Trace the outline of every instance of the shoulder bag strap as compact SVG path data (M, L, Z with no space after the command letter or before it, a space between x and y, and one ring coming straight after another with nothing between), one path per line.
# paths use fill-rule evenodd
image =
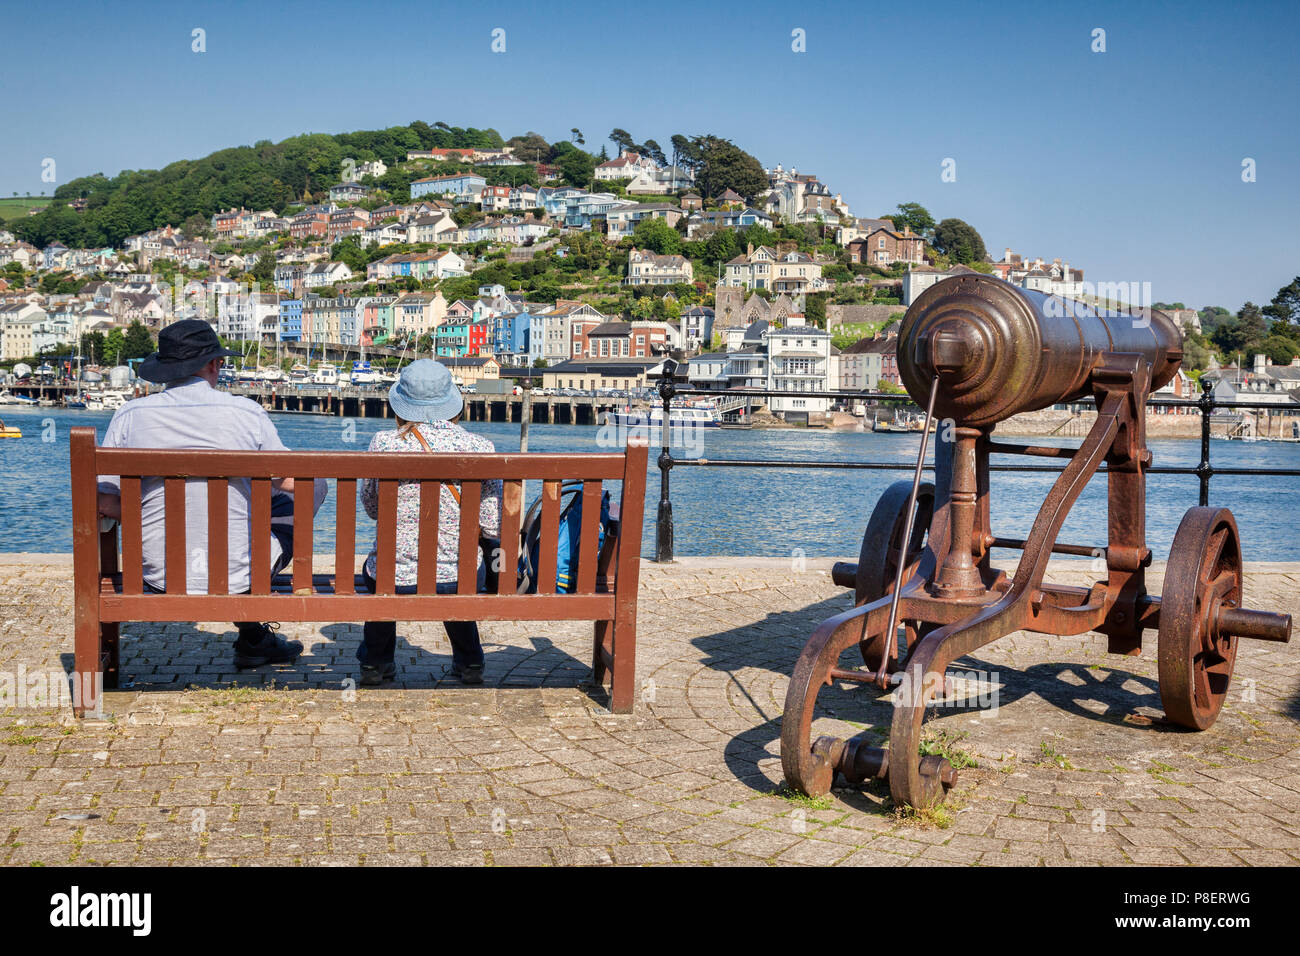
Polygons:
M422 446L425 451L432 453L432 448L421 433L417 424L411 428L410 434L413 434ZM453 485L449 483L444 486L450 491L459 508L461 501L461 497L457 488Z

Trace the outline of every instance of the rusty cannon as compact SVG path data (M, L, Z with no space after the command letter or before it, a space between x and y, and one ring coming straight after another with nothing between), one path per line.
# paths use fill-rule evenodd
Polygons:
M945 695L945 674L950 663L1017 630L1067 636L1094 631L1106 635L1110 653L1138 655L1145 630L1157 631L1159 690L1167 721L1200 731L1211 727L1223 706L1241 638L1288 642L1291 616L1242 608L1242 551L1235 519L1226 508L1195 507L1186 512L1175 535L1160 597L1146 593L1144 574L1152 559L1145 532L1145 474L1153 459L1146 445L1144 405L1149 394L1173 378L1182 359L1181 333L1167 315L1110 312L980 275L966 275L936 283L911 305L898 332L898 367L907 392L928 412L914 475L887 488L870 514L857 564L836 564L835 582L854 589L856 606L821 623L796 662L786 697L781 738L782 763L787 783L811 797L827 792L838 773L851 785L886 777L895 804L922 808L938 801L957 775L943 757L921 754L922 726L928 707ZM989 462L991 453L1065 459L1024 540L997 536L990 521ZM872 730L847 739L812 735L816 696L835 681L859 682L894 692L889 748L873 746ZM993 441L994 425L1015 414L1090 397L1096 400L1097 419L1078 448ZM1079 494L1104 463L1108 497L1107 541L1104 547L1061 543L1057 536ZM1106 577L1087 588L1044 583L1048 559L1053 553L1104 559ZM1021 551L1014 575L991 567L994 548ZM921 483L926 446L935 424L934 482ZM856 646L866 667L840 667L840 656Z

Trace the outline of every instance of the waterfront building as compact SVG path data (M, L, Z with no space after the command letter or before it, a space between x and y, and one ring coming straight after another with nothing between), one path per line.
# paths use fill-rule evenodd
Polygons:
M683 345L690 349L706 348L711 346L715 313L713 309L696 305L682 312L680 328Z
M543 369L542 386L549 389L573 388L582 390L647 388L650 383L649 377L662 369L663 360L658 358L570 359Z

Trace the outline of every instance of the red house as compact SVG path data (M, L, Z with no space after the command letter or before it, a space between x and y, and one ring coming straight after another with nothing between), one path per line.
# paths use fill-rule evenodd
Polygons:
M468 340L468 354L472 356L491 353L491 341L490 322L486 319L481 319L468 324L469 335Z

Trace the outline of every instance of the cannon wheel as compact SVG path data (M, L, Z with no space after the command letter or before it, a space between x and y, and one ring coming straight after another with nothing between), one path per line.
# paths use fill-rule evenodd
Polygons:
M1172 546L1162 593L1158 635L1159 687L1166 716L1171 722L1201 731L1209 728L1216 720L1230 684L1237 651L1237 639L1217 629L1218 610L1224 606L1239 606L1242 596L1242 559L1237 526L1230 510L1210 507L1189 508L1180 524Z
M878 500L870 516L861 547L856 578L855 601L857 606L880 599L893 591L905 522L905 514L911 490L911 481L901 480L891 484ZM934 487L930 482L919 485L912 534L909 543L903 580L905 584L913 577L921 558L934 507ZM879 668L883 635L875 635L861 642L860 647L865 664L872 668ZM897 661L898 645L896 641L890 656ZM915 637L909 627L909 640Z

